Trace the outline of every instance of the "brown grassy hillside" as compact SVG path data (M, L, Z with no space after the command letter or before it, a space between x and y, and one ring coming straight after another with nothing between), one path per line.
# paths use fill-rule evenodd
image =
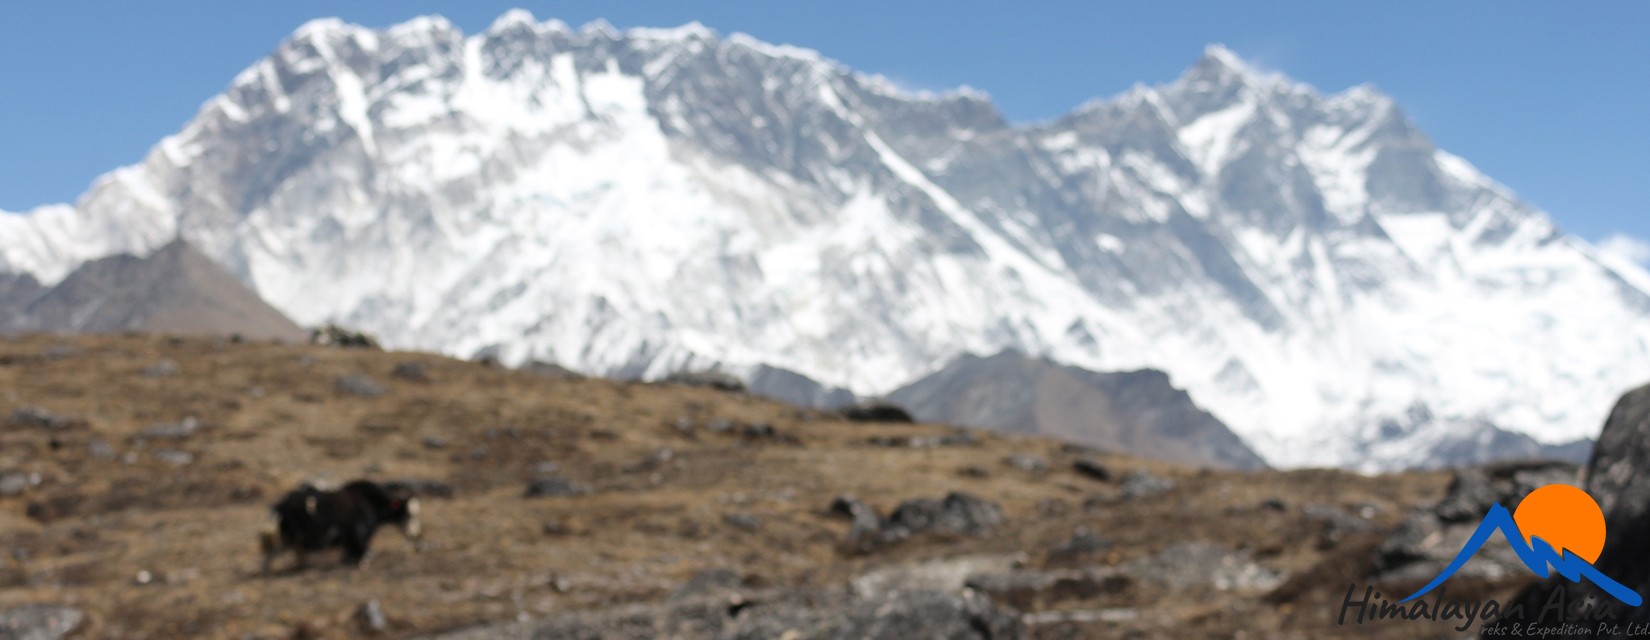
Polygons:
M1116 571L1102 593L1042 594L1018 603L1037 637L1331 637L1355 632L1415 638L1415 626L1333 627L1333 614L1375 542L1411 508L1438 498L1448 474L1366 477L1333 471L1207 472L1065 447L1056 441L957 431L946 426L853 423L748 396L706 389L536 375L431 355L144 336L80 337L25 336L0 341L0 472L24 479L17 494L0 497L0 610L28 603L64 603L88 612L85 637L350 637L364 632L354 616L363 603L377 600L389 624L381 635L397 637L665 599L701 571L729 569L749 588L836 587L853 581L919 575L918 565L968 558L1035 571ZM336 569L328 556L310 570L259 577L255 535L275 498L302 480L423 479L452 491L426 499L425 537L416 545L384 530L365 570ZM901 500L967 492L1000 505L1007 521L984 536L923 535L861 553L843 546L850 525L826 509L839 494L852 493L888 513ZM588 488L583 495L525 498L526 484L547 475ZM1054 552L1084 528L1110 545L1086 553ZM1349 514L1367 525L1330 529L1308 506ZM1073 470L1083 456L1109 468L1111 480L1096 480ZM1173 486L1155 493L1122 479L1138 470ZM1265 579L1221 579L1224 563Z

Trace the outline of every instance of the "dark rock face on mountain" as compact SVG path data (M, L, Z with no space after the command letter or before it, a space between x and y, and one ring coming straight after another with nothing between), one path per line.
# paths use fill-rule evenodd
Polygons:
M1473 466L1505 460L1561 460L1579 465L1585 464L1593 448L1593 440L1587 437L1556 443L1544 443L1525 434L1507 430L1489 421L1480 419L1454 421L1448 425L1426 406L1414 405L1400 415L1391 417L1378 425L1379 430L1390 434L1433 433L1435 439L1425 445L1426 455L1417 459L1411 468L1440 468ZM1373 456L1384 455L1379 450L1391 445L1371 443L1360 448L1367 454Z
M1005 351L990 357L964 356L943 369L890 394L888 399L909 409L919 420L969 425L1016 433L1044 435L1175 462L1225 468L1256 469L1266 464L1216 417L1198 407L1185 392L1174 387L1163 372L1147 370L1115 373L1098 373Z
M1615 405L1601 433L1587 468L1585 489L1598 502L1607 522L1605 544L1594 566L1607 576L1644 596L1650 596L1650 506L1650 384L1626 393ZM1590 583L1575 584L1556 576L1524 590L1516 599L1532 617L1539 614L1560 589L1565 600L1573 602L1589 597L1615 605L1624 613L1614 621L1621 624L1619 635L1586 635L1593 638L1628 637L1630 623L1650 624L1650 607L1627 608ZM1504 637L1507 630L1504 625L1486 627L1484 637ZM1527 623L1531 620L1507 620L1506 624Z
M1593 440L1586 438L1555 444L1542 443L1524 434L1504 430L1492 425L1483 425L1480 431L1460 434L1433 448L1431 458L1424 467L1443 467L1478 464L1499 460L1538 459L1560 460L1583 465L1588 459L1595 444Z
M40 294L45 290L32 275L21 273L0 273L0 309L9 311L19 309ZM0 324L6 321L0 318Z
M47 290L16 279L0 280L0 304L4 304L5 317L0 319L0 330L97 333L135 331L183 334L239 335L260 339L303 340L304 332L221 267L180 239L164 246L147 256L119 255L87 263Z
M833 409L854 403L857 399L852 392L842 388L827 386L799 373L787 369L760 364L751 374L747 385L750 393L800 406L827 409Z

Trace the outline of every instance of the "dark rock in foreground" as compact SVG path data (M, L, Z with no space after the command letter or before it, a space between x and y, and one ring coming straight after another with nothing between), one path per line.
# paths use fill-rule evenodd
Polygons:
M1557 461L1511 461L1458 470L1443 498L1433 507L1416 510L1379 546L1370 579L1391 584L1416 582L1423 583L1435 576L1454 558L1492 505L1498 503L1514 511L1520 499L1531 491L1547 484L1577 484L1577 468L1573 464ZM1473 562L1467 564L1458 575L1465 577L1497 577L1524 570L1522 563L1507 544L1491 544L1483 546Z
M983 536L1000 526L1005 521L1001 506L964 492L953 492L940 499L922 498L903 501L887 518L881 518L873 507L852 496L840 496L829 506L832 513L850 518L853 523L844 544L850 551L867 552L883 544L892 543L923 534Z
M883 524L883 538L889 541L901 539L918 534L933 533L975 536L984 535L1002 523L1004 519L1001 508L997 505L967 493L953 492L940 499L916 499L904 501L889 516Z
M868 551L875 547L882 526L881 519L875 508L851 495L844 495L837 498L829 508L832 513L850 518L852 524L846 539L846 545L849 549L862 552Z
M1650 523L1650 384L1629 392L1620 398L1607 419L1587 466L1584 488L1599 504L1606 520L1606 538L1601 554L1593 564L1600 572L1642 595L1650 592ZM1650 622L1650 606L1626 607L1590 583L1574 584L1559 575L1526 588L1514 601L1531 613L1531 618L1523 620L1506 619L1501 625L1487 625L1484 629L1485 636L1506 637L1512 624L1529 624L1550 600L1555 590L1562 589L1565 600L1575 603L1589 597L1615 606L1622 613L1614 621L1617 634L1625 634ZM1585 636L1592 638L1628 637L1624 635L1599 634Z

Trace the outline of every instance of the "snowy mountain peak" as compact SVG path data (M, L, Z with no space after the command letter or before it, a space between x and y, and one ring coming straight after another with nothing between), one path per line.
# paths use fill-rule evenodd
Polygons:
M441 37L451 34L462 35L462 31L442 15L427 15L414 18L391 27L385 31L393 38L415 38L423 34L429 34L433 37Z
M618 29L605 19L598 18L583 25L578 29L578 33L582 36L603 38L611 40L619 38L621 34Z
M490 35L520 29L535 31L539 29L541 25L531 11L523 8L514 8L506 11L493 21L484 32Z
M1274 465L1402 466L1429 463L1510 430L1549 444L1591 433L1618 391L1650 377L1650 302L1639 266L1599 262L1591 249L1456 157L1439 150L1378 91L1357 88L1328 97L1250 66L1217 45L1177 81L1088 104L1063 119L1011 126L982 93L914 93L806 50L697 26L619 31L599 22L574 30L520 11L469 37L435 17L374 31L333 20L309 22L138 163L103 176L76 204L0 217L0 269L29 273L48 286L82 262L117 253L144 253L181 235L301 324L336 321L374 331L393 346L547 361L609 375L658 376L685 367L782 368L865 394L885 393L965 353L1022 352L1093 370L1162 369Z
M1280 74L1259 70L1230 50L1219 44L1207 46L1201 57L1179 77L1173 86L1180 91L1214 95L1239 96L1272 92L1287 93L1301 86Z
M1252 81L1260 78L1261 74L1257 71L1237 54L1221 44L1209 44L1199 59L1183 77L1195 80L1224 81Z
M1350 109L1363 109L1371 111L1380 111L1397 109L1397 105L1391 98L1372 83L1363 83L1349 88L1331 97L1330 101L1341 108Z
M359 26L348 23L339 18L333 17L325 17L309 20L297 28L282 42L287 43L301 42L318 38L327 39L340 34L351 34L363 29Z
M658 40L672 42L682 42L694 40L707 41L714 41L718 39L717 33L699 22L694 21L674 28L633 28L625 31L625 35L630 38L639 39Z

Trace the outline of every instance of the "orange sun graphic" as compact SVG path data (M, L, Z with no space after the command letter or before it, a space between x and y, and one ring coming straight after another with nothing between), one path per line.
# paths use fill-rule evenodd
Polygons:
M1528 494L1515 510L1514 519L1525 540L1530 543L1533 537L1539 537L1557 550L1566 550L1590 563L1595 562L1603 548L1606 532L1603 514L1595 500L1582 489L1566 485L1554 484L1541 487Z

